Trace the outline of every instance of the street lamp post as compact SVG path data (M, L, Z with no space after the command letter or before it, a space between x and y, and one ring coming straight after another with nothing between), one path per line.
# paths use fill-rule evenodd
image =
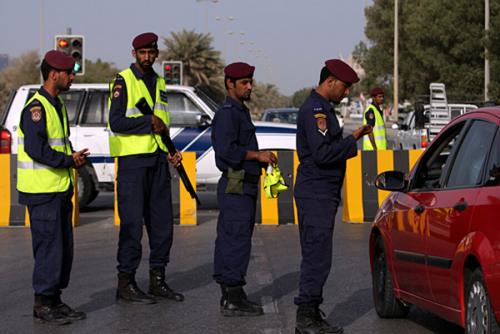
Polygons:
M215 20L223 23L224 38L223 41L223 53L226 58L227 58L227 54L226 43L227 36L225 35L231 35L234 33L232 32L228 32L226 28L226 22L229 21L231 22L235 20L235 17L231 16L225 16L227 17L221 16L217 16L215 19Z
M206 34L208 31L208 3L211 2L215 4L219 2L219 0L196 0L196 2L205 2L205 15L204 30Z
M398 92L399 81L398 74L398 56L399 58L398 51L398 4L399 0L395 0L394 9L394 62L393 85L393 116L397 122L398 118L398 107L399 109Z
M489 93L488 88L490 81L490 73L489 56L487 47L485 45L484 56L485 57L484 64L484 98L485 102L489 100ZM489 0L485 0L485 32L486 36L488 36L489 28L490 9L489 8Z

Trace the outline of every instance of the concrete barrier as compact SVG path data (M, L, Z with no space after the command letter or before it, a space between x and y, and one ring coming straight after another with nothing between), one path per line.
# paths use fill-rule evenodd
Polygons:
M0 154L0 227L29 227L30 225L28 210L25 206L18 203L18 193L16 188L17 180L17 154ZM77 226L79 222L79 210L77 200L77 172L72 168L75 177L74 194L72 199L73 205L73 225Z
M388 196L389 192L376 189L374 183L375 179L378 174L389 170L398 170L404 172L409 172L424 150L398 150L396 151L388 150L382 151L358 151L358 155L354 158L348 160L342 198L343 202L343 215L342 220L346 222L357 223L369 222L373 220L378 209L383 200Z

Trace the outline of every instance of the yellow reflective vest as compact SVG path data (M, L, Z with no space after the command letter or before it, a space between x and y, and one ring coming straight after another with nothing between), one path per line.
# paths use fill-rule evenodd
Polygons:
M371 103L365 111L363 119L363 124L366 125L367 123L366 119L366 115L368 111L372 110L375 116L375 125L373 129L373 134L377 148L377 150L386 150L387 148L386 130L384 120L381 114L376 107ZM363 137L363 150L372 150L374 149L371 143L368 135Z
M162 101L161 91L164 95L166 91L166 85L164 79L157 75L155 101L153 101L145 84L142 80L138 79L129 67L118 74L124 78L127 90L127 98L126 117L131 118L135 118L144 116L136 106L136 104L141 98L145 98L150 107L153 111L154 115L163 120L168 128L170 124L170 118L167 109L168 104L165 98ZM159 147L164 153L168 151L161 139L161 136L152 132L148 134L135 134L115 133L111 131L108 121L110 155L116 157L140 154L154 153ZM110 88L109 105L111 107L111 101L113 89ZM114 81L109 85L113 88Z
M40 193L45 193L62 192L67 191L73 182L70 168L54 168L35 161L25 152L24 145L24 134L19 124L18 129L17 187L18 191L35 194ZM32 101L37 100L42 104L45 112L48 141L49 146L56 151L71 155L72 153L68 135L69 135L67 113L66 108L61 98L57 96L62 106L62 114L63 118L62 123L55 107L42 95L36 92L34 96L26 103L25 107L29 105Z

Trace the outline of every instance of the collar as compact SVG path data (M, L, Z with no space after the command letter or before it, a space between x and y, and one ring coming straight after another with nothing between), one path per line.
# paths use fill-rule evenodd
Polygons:
M60 107L58 100L57 100L46 91L42 85L38 91L38 93L46 98L52 105L56 107Z
M313 89L310 94L311 98L318 102L322 104L326 111L330 111L333 107L331 103L321 95L318 93Z
M130 66L130 68L135 76L139 79L143 79L143 78L148 75L146 73L142 73L135 65L133 62ZM156 72L152 71L152 76L156 78L157 76Z
M378 110L381 112L382 111L380 107L376 102L372 102L371 104Z
M231 107L231 106L243 111L248 111L248 108L243 104L239 102L233 98L229 96L226 96L226 99L224 103L224 106Z

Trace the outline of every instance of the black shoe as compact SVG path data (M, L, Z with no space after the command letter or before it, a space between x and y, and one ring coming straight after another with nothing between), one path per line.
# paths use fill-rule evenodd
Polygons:
M148 293L153 296L172 300L180 302L184 300L184 296L180 293L174 291L166 284L165 279L165 272L164 268L160 268L156 269L150 269L150 283Z
M73 321L76 320L82 320L86 318L86 314L85 313L81 311L77 311L73 309L66 304L62 302L61 303L55 306L56 310L67 318Z
M124 273L120 272L118 275L118 288L116 292L116 297L117 301L122 301L130 303L145 304L154 304L156 303L155 299L149 296L139 289L135 281L135 278L133 274Z
M57 310L54 306L50 305L35 305L33 309L33 315L36 320L45 323L53 325L66 325L71 323L71 320L66 317Z
M263 310L261 306L248 300L244 291L241 286L230 287L221 284L222 296L220 303L220 310L223 316L233 317L234 316L258 316L263 314Z
M299 306L297 313L295 334L325 334L329 333L334 334L341 334L344 332L342 327L330 325L324 318L325 316L323 312L316 306L308 307L303 306Z

